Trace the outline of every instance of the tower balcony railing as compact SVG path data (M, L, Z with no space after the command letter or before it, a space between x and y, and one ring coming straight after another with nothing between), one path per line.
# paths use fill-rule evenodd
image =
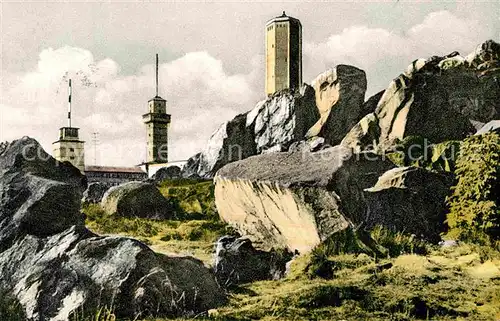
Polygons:
M147 113L142 116L143 118L143 122L146 123L154 122L165 123L170 123L171 115L164 113Z

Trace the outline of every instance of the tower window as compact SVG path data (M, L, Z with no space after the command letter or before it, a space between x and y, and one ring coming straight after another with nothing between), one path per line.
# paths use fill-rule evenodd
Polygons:
M76 158L73 156L71 156L70 159L73 160Z
M74 152L74 148L69 148L70 152Z

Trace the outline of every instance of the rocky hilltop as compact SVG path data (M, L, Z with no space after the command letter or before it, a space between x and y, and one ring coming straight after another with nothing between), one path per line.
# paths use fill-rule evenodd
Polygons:
M388 150L400 141L410 136L419 136L427 139L434 144L450 140L460 140L476 132L473 124L484 123L500 118L500 87L498 78L500 74L500 45L490 40L478 46L474 52L464 57L457 52L441 57L434 56L427 59L418 59L408 66L407 70L391 82L378 102L374 111L363 118L343 139L342 144L354 148Z
M427 139L431 143L463 139L491 120L500 118L499 53L499 43L489 40L479 45L472 53L464 57L457 52L441 57L435 56L425 59L418 59L411 63L406 70L392 81L386 89L365 100L367 81L365 72L353 66L338 65L317 76L312 82L312 86L305 84L297 92L283 90L260 102L250 111L222 124L209 140L206 149L188 160L187 175L195 173L203 177L210 178L226 164L263 153L287 151L292 144L304 140L320 137L325 144L332 146L340 144L359 150L389 150L406 137L419 136Z
M35 140L26 137L1 146L0 158L0 290L18 300L28 320L66 320L75 314L90 310L91 314L103 307L113 307L117 316L136 317L149 314L178 316L189 315L218 306L226 300L213 275L200 261L189 257L171 257L157 254L139 241L123 237L101 237L87 230L80 209L85 180L78 170L69 164L59 163L46 153Z
M68 320L84 310L92 314L104 307L112 307L115 316L133 319L152 316L193 317L227 302L226 291L231 285L286 277L286 283L268 283L285 289L282 295L259 287L261 294L241 288L232 304L247 295L248 301L238 305L238 318L254 319L279 313L290 319L298 313L310 319L309 308L326 319L351 314L388 319L396 312L402 319L494 315L495 297L489 289L499 289L500 265L490 257L491 246L482 255L459 255L456 263L446 256L418 257L413 253L427 253L427 247L441 242L444 231L453 240L476 242L478 246L500 243L498 217L500 158L500 81L500 45L490 39L465 57L455 52L446 56L417 59L383 91L365 100L367 81L364 71L352 66L338 65L319 75L312 83L296 90L279 92L256 104L254 108L221 125L210 139L204 151L190 158L186 167L161 171L149 182L133 182L108 190L95 184L85 193L84 204L97 203L108 221L128 219L145 222L165 223L160 240L195 241L205 237L215 244L214 272L192 257L157 254L141 241L121 236L100 236L86 229L81 200L87 181L72 165L54 161L34 139L26 137L0 146L0 295L14 298L27 320ZM200 188L164 184L186 176L198 184L197 178L213 178L214 186L206 180ZM189 204L189 212L175 215L173 204ZM462 281L471 289L481 288L481 298L472 289L465 301ZM295 291L296 280L302 282L302 291ZM177 216L186 221L166 221ZM401 260L391 257L411 253ZM203 193L202 203L194 194Z
M284 90L276 93L265 100L258 102L251 111L237 116L232 120L223 124L219 128L211 137L205 150L189 159L187 168L189 173L196 173L203 177L213 177L218 169L222 168L226 164L258 154L287 151L294 143L302 141L307 138L321 136L326 144L334 145L338 144L350 129L354 125L364 116L363 105L367 83L365 72L353 66L343 65L338 65L320 75L314 80L312 86L305 84L298 90L294 91Z
M284 247L292 251L307 252L333 235L348 228L370 230L379 224L395 232L409 233L427 241L438 242L445 228L446 210L446 199L454 182L452 163L458 152L460 141L476 132L475 126L491 121L480 133L498 128L494 120L500 118L500 45L490 40L478 46L474 52L464 57L455 52L443 57L433 57L414 61L405 72L393 80L388 88L365 101L366 80L363 72L355 67L340 65L318 76L313 83L315 102L319 117L300 142L293 143L288 152L278 147L275 152L256 155L226 165L219 170L214 178L217 209L221 217L262 249L269 250L274 247ZM416 149L422 154L410 155Z

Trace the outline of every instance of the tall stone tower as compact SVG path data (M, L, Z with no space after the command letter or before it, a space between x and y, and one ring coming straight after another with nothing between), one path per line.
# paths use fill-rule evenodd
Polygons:
M167 163L168 161L168 128L170 123L171 115L166 113L166 100L162 98L158 95L158 53L156 56L156 96L148 101L149 112L143 115L143 120L146 125L147 131L147 160L146 164Z
M298 19L287 16L284 11L281 16L275 18L267 22L266 27L266 78L265 89L266 95L270 95L280 90L290 88L298 88L302 83L302 26Z
M79 128L72 127L71 118L71 108L72 92L71 79L69 80L68 109L68 126L59 128L59 139L53 143L53 157L60 162L67 161L77 168L83 173L85 169L84 154L84 141L79 140Z

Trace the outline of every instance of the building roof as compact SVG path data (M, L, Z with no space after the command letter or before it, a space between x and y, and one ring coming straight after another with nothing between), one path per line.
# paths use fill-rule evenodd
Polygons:
M147 174L139 167L123 167L103 166L85 166L85 172L103 172L124 173L138 173Z
M270 20L266 23L266 26L270 24L275 22L292 21L296 22L299 24L300 24L300 20L296 18L292 17L286 15L286 14L284 10L281 16L278 16Z

